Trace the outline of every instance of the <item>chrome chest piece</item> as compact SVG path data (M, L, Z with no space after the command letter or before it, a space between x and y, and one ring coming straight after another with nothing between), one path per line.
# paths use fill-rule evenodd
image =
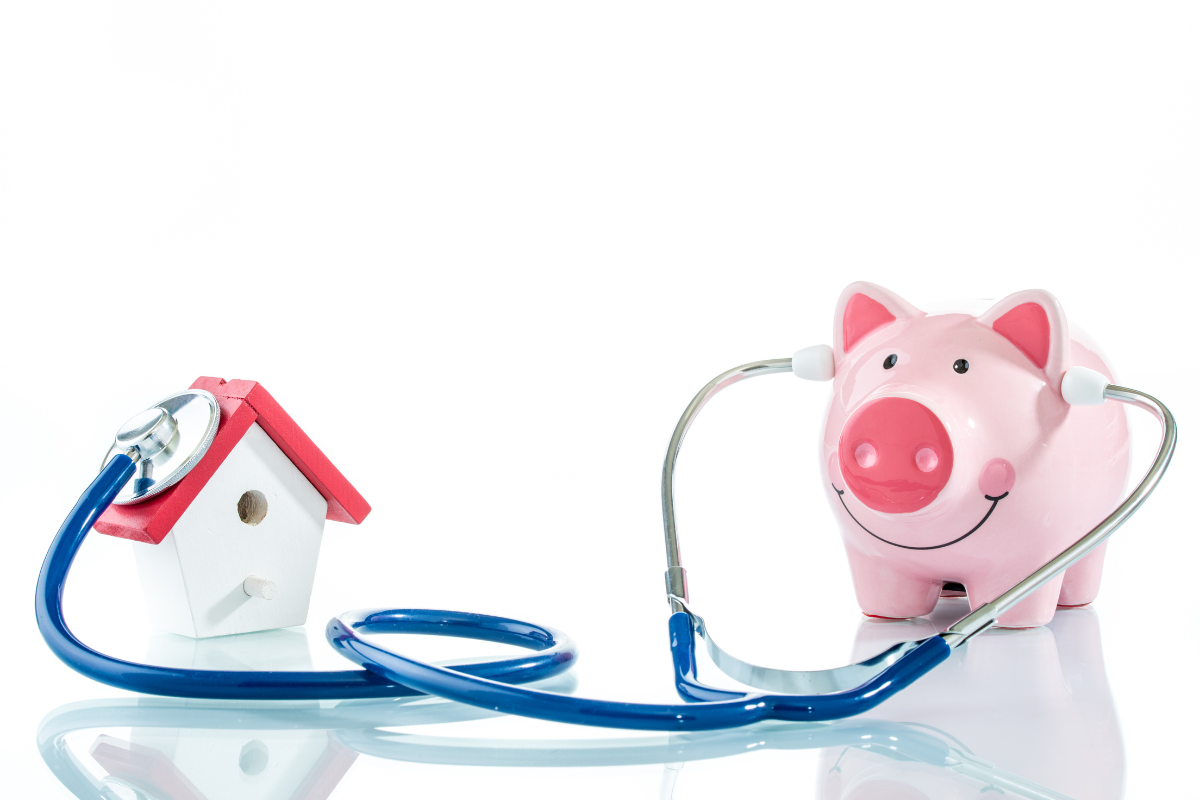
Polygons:
M138 463L138 470L121 490L113 502L119 505L133 504L147 500L178 482L201 460L214 439L220 421L220 409L214 396L207 391L192 389L171 395L130 419L121 427L103 461L102 467L118 454L127 454Z

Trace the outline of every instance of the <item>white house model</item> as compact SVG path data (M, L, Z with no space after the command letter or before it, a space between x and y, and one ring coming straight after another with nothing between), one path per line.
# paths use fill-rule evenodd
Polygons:
M142 504L111 506L94 525L97 532L133 540L151 625L163 631L198 638L265 630L305 624L325 519L359 524L371 507L262 386L255 382L201 377L190 388L207 390L215 396L222 412L217 433L205 456L180 482Z

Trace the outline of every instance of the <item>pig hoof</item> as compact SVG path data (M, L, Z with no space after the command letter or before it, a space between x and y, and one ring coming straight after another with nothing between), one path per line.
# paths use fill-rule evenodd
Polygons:
M1071 604L1063 604L1061 603L1057 605L1057 609L1063 609L1082 608L1091 605L1091 602L1085 602L1087 603Z
M886 621L903 621L915 618L913 617L894 617L871 614L866 612L862 612L864 616L872 619L876 619Z

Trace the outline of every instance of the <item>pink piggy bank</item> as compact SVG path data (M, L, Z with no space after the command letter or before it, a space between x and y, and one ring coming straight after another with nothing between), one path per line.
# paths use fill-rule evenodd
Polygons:
M1113 373L1094 345L1070 325L1055 297L1042 290L1029 290L1010 295L976 318L968 314L927 315L890 291L865 282L847 286L835 308L833 397L824 432L821 456L831 504L840 523L859 605L869 617L906 618L929 615L942 593L965 592L973 609L992 600L1097 525L1121 500L1129 469L1129 444L1125 412L1118 402L1089 407L1067 405L1059 391L1064 371L1080 364L1113 379ZM1046 625L1058 607L1092 603L1099 590L1104 554L1103 545L999 618L999 626L1018 628Z

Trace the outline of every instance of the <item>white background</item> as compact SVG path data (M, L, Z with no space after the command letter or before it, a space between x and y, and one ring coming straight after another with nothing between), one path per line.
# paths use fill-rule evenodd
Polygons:
M1180 419L1180 454L1160 491L1111 546L1099 613L1108 677L1123 729L1128 797L1164 796L1195 781L1181 773L1199 703L1194 687L1195 515L1196 268L1200 262L1200 11L1192 4L813 4L371 4L5 3L0 12L0 410L7 448L0 475L7 520L0 593L7 615L0 680L6 691L0 745L7 789L67 796L37 757L33 734L41 716L65 702L120 694L69 672L42 645L33 622L33 582L48 542L124 419L203 374L261 381L374 506L362 527L328 524L308 626L316 665L338 665L319 640L324 620L340 610L370 605L447 607L518 616L566 629L582 644L580 693L618 699L671 701L658 489L662 453L677 416L699 386L727 367L831 340L833 303L852 279L882 283L919 306L1045 287L1104 348L1125 382L1163 398ZM749 659L802 669L844 663L859 620L834 522L820 489L814 452L828 387L777 377L751 383L714 403L689 438L680 480L681 523L693 593L726 644ZM552 795L657 796L660 768L533 772L423 767L359 758L335 797L406 793ZM96 535L86 542L67 593L69 619L85 637L140 659L148 631L129 543ZM676 796L713 796L730 791L809 797L817 785L810 753L716 761ZM470 735L599 736L605 733L500 719ZM1140 470L1156 441L1156 425L1132 417Z

